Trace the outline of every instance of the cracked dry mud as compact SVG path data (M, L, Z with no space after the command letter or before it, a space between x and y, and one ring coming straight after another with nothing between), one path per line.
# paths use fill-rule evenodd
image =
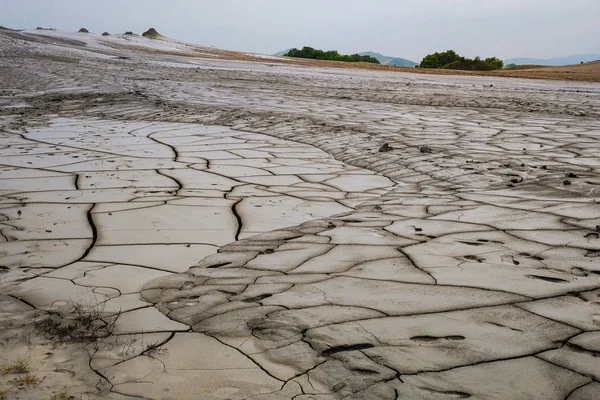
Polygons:
M24 346L13 334L37 310L57 310L73 301L102 304L106 313L121 313L112 339L93 351L44 356L51 366L42 385L77 381L80 392L101 398L194 399L549 399L592 400L600 395L600 85L448 76L442 77L209 60L86 47L64 40L51 44L34 42L37 33L3 35L0 30L0 172L0 314L5 332L1 351L11 355ZM392 150L378 152L385 142Z

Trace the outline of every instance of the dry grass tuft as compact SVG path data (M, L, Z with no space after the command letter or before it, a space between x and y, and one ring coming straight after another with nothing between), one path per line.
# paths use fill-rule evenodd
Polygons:
M37 385L40 381L38 378L30 374L25 374L27 375L20 376L16 378L12 381L16 386L22 389L26 387L29 387Z
M68 311L62 312L47 312L42 318L35 322L35 327L43 337L49 340L59 342L66 342L89 343L111 336L114 331L120 313L114 314L109 314L104 312L105 305L102 303L95 304L85 303L78 303L72 302Z
M162 342L158 341L152 344L148 344L142 354L151 355L167 355L169 351L168 350L167 348L162 347Z
M23 374L29 372L28 368L33 360L29 357L23 357L19 356L16 361L12 364L1 368L0 372L1 371L3 375L16 374Z
M75 399L75 396L69 395L68 392L64 391L59 393L54 393L50 398L49 400L71 400Z

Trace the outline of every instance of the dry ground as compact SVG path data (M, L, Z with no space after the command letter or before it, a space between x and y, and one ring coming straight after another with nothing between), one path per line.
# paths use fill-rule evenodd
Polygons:
M494 77L504 77L557 80L600 82L600 60L583 64L555 67L530 65L525 68L520 68L492 71L463 71L440 69L420 69L368 63L351 63L332 61L291 58L284 60L268 60L277 63L321 67L360 69L379 71L383 71L441 75L485 76ZM264 61L245 53L209 48L201 52L212 54L215 58L248 61ZM176 54L171 52L156 51L157 54ZM194 53L190 53L186 56L194 57ZM141 48L132 47L132 49L141 50Z
M483 76L496 77L505 77L535 79L600 82L600 60L583 64L555 67L528 65L506 70L490 71L461 71L438 69L419 69L367 63L350 63L330 61L292 58L276 57L267 59L270 62L284 64L309 66L373 70L374 71L383 71L441 75ZM130 44L119 44L115 46L125 50L165 55L175 55L179 56L208 58L213 57L217 59L247 61L267 61L259 55L190 44L185 51L179 50L151 49L142 46ZM5 33L19 36L21 31L10 30L0 27ZM171 40L162 36L165 40Z
M66 391L77 399L250 399L254 400L421 399L505 399L594 400L600 397L600 84L481 76L442 75L284 64L254 57L252 61L186 57L181 43L166 48L136 37L136 52L115 38L107 47L86 34L0 33L0 389L8 399L49 399ZM79 315L84 326L103 327L103 319L120 316L107 337L74 341L57 316L34 325L50 311L68 313L74 302L91 306L94 323Z

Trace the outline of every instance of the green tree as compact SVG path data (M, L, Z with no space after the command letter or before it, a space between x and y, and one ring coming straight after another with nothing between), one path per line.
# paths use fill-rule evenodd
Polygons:
M489 57L491 58L487 58L483 61L487 64L493 67L493 69L502 69L504 66L504 62L496 57Z
M447 50L446 52L430 54L424 57L419 66L421 68L441 68L451 63L462 60L461 58L455 51L451 50Z
M424 57L419 66L419 68L439 68L459 70L477 70L482 71L489 70L502 69L504 65L502 61L495 57L486 58L484 61L478 56L473 59L462 57L453 50L449 50L442 53L435 52Z
M301 49L294 48L285 53L284 56L291 57L312 59L325 60L349 62L364 62L380 64L380 63L376 58L369 56L362 56L358 54L346 55L342 55L336 50L325 51L306 46Z

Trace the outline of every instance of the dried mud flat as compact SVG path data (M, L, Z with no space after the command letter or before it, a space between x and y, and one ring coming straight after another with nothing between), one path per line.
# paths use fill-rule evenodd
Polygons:
M600 84L498 78L421 75L182 57L153 51L133 51L91 42L90 36L37 32L6 35L0 31L0 387L6 398L159 399L547 399L592 400L600 395ZM93 308L111 330L88 341L49 337L39 322L71 310L73 303Z

